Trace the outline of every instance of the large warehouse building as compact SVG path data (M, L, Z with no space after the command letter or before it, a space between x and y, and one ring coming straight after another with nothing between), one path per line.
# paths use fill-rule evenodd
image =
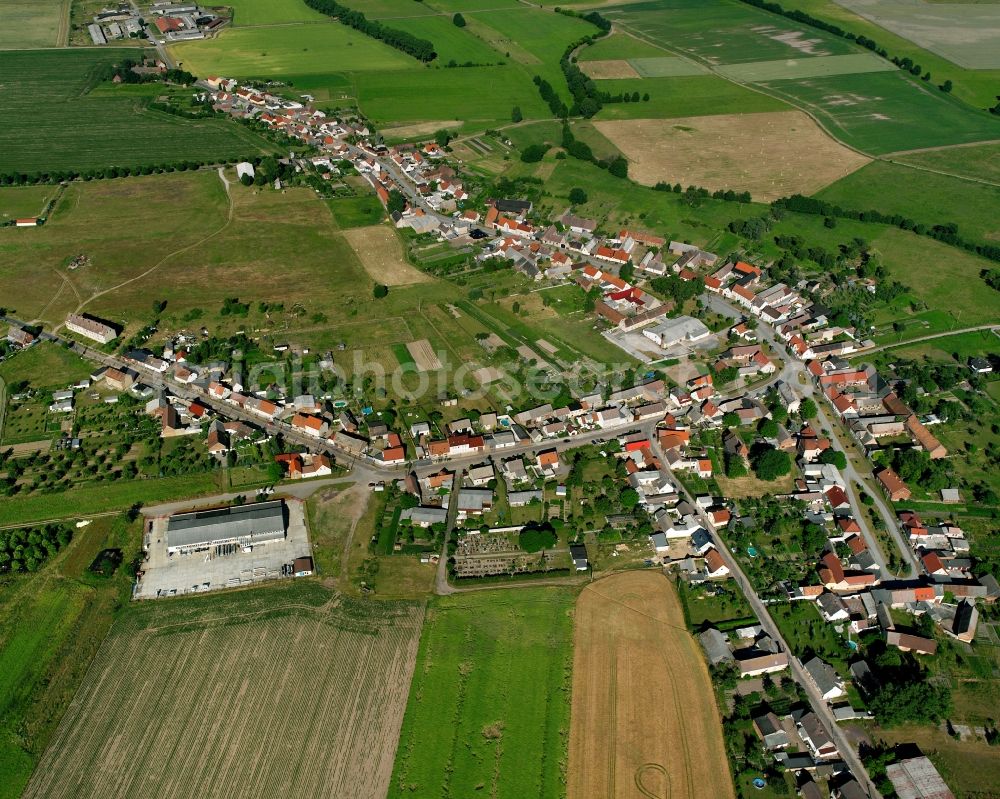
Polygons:
M188 553L221 545L254 546L285 539L288 522L288 514L284 502L279 500L221 509L179 514L170 517L167 527L166 540L168 554Z

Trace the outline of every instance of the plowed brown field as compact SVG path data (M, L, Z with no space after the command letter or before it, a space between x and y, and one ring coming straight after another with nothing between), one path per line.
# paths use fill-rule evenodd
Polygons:
M582 592L576 604L572 704L567 793L568 799L637 799L732 799L733 789L722 737L721 725L706 665L695 641L686 629L676 591L662 574L651 572L626 572L595 582Z

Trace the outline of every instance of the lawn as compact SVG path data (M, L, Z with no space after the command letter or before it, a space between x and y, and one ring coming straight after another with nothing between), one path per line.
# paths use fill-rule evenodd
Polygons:
M792 81L786 80L760 84L771 93L812 113L833 136L866 153L877 154L1000 138L1000 118L971 109L932 86L913 79L901 71L822 77Z
M357 197L341 198L329 200L328 204L336 224L342 229L347 229L359 227L367 227L378 224L383 219L385 214L383 206L377 197L373 195L363 195Z
M877 211L905 216L928 226L951 222L958 223L960 235L970 239L996 241L1000 236L1000 186L993 186L938 174L893 163L875 161L817 193L817 198L848 208Z
M0 50L65 46L68 30L69 0L0 0L0 15L3 19L3 24L0 28Z
M0 364L0 376L11 388L22 382L30 382L33 387L44 390L48 389L55 390L66 388L70 384L90 375L93 370L93 366L65 348L55 343L43 341L28 349L20 352Z
M27 216L39 216L48 200L56 191L56 187L43 185L37 186L11 187L0 188L0 222Z
M193 160L222 160L248 157L274 150L268 142L234 122L223 119L189 120L146 108L146 99L132 96L92 97L85 92L93 85L95 70L102 64L136 52L121 49L36 51L0 52L0 105L5 111L6 123L0 131L0 172L34 173L49 170L83 170L100 167L148 165Z
M393 48L339 23L319 22L312 24L251 28L237 28L223 32L219 37L171 45L171 52L188 70L200 75L224 75L239 78L280 78L299 86L298 77L340 72L418 68L416 60Z
M572 613L575 591L558 588L525 588L514 591L481 592L433 599L427 613L389 793L389 797L431 797L476 795L554 797L563 795L569 720L569 681L572 656Z
M848 665L851 655L845 639L837 633L832 625L824 622L813 602L800 601L796 602L770 605L770 612L793 653L805 661L812 655L816 655L834 667L842 677L849 676Z

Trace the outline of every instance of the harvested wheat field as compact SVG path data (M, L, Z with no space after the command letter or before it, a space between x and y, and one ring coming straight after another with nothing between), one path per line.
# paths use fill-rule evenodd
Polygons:
M407 262L404 256L401 244L394 230L386 225L374 225L346 230L341 232L357 255L363 267L372 279L379 283L389 286L406 285L430 281L431 277Z
M720 115L679 118L666 120L650 119L595 121L594 126L616 145L629 160L629 174L638 182L651 186L661 181L706 187L711 190L726 189L749 191L755 200L768 201L795 193L810 195L868 163L870 159L834 141L808 116L800 111Z
M434 351L430 343L427 339L422 339L406 344L406 348L413 360L418 370L427 372L441 370L443 366L440 360Z
M568 799L656 797L660 799L730 799L734 794L722 736L722 729L707 668L695 640L686 629L677 593L663 574L645 571L620 573L588 585L577 600L575 618L573 681L567 793Z
M290 585L265 587L209 597L164 599L129 607L106 639L24 793L26 799L153 797L157 799L312 797L381 799L387 792L425 611L423 604L399 602L360 602L340 597L310 580Z
M580 62L579 66L586 75L593 79L628 79L641 77L634 67L627 60L620 59L616 60L601 60Z

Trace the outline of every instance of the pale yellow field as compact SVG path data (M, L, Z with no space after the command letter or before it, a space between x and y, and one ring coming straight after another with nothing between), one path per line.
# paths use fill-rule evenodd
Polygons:
M440 360L434 351L430 343L426 338L420 340L411 342L406 345L408 352L413 359L418 370L423 371L435 371L443 368Z
M461 120L447 120L416 123L409 125L385 128L380 131L386 139L406 139L419 136L433 136L438 130L458 128L463 124Z
M718 712L707 668L694 638L688 633L675 589L662 574L644 571L620 573L593 583L583 590L577 602L575 620L572 709L567 776L567 799L635 799L641 796L668 799L732 799L733 790Z
M599 60L580 62L580 68L587 76L596 80L601 79L617 79L640 78L639 74L627 60Z
M395 232L385 224L344 230L343 235L357 255L362 265L372 279L387 286L406 285L431 281L431 277L413 266L405 260L401 244Z
M595 127L616 145L629 160L629 175L639 183L652 185L660 181L718 189L749 191L755 200L768 201L795 193L809 195L867 164L870 159L834 141L809 117L800 111L703 116L661 120L630 120L594 121Z

